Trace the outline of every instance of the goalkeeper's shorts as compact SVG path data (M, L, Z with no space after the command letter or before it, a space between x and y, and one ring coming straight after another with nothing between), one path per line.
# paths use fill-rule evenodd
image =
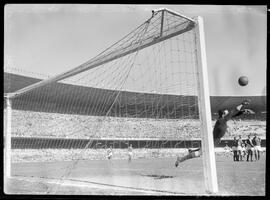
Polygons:
M201 153L199 152L201 151L194 151L196 152L191 152L190 155L192 158L197 157L199 157Z

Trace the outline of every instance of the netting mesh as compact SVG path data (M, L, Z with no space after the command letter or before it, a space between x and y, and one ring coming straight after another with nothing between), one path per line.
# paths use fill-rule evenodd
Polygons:
M12 99L13 114L12 119L12 136L19 137L62 138L87 139L87 142L71 142L69 148L78 148L82 150L70 155L70 159L80 160L89 147L94 147L93 139L98 138L122 138L122 146L128 146L124 139L165 139L157 148L162 148L169 139L185 139L198 138L200 127L198 105L198 75L197 68L195 34L193 29L194 23L188 20L164 11L156 13L148 20L121 40L94 58L75 69L60 76L54 81L24 93ZM65 140L53 141L47 140L45 148L55 148L64 146ZM43 149L42 145L37 144L35 140L29 141L38 149ZM109 146L114 146L114 142L98 146L105 149ZM66 176L76 164L72 164L64 176ZM147 148L150 144L145 144L142 148ZM170 145L177 148L176 144Z
M26 116L28 111L33 115L37 116L41 113L62 113L65 119L67 113L82 119L80 123L71 123L67 126L67 121L58 122L53 126L54 122L42 123L46 128L41 131L54 136L65 135L69 137L78 138L84 135L99 137L113 136L116 131L122 137L129 136L127 126L123 124L123 116L125 121L138 119L136 128L140 136L148 137L147 132L153 132L153 127L149 125L141 125L148 119L161 119L168 120L199 119L197 99L197 85L196 56L194 36L194 31L190 30L186 32L143 48L149 39L153 40L162 33L162 37L176 32L185 30L191 22L183 18L164 12L164 17L161 21L162 12L158 12L137 29L99 55L84 65L98 61L104 63L97 67L84 70L75 69L72 74L60 80L32 90L13 99L12 106L14 110L23 110ZM174 132L169 128L155 128L161 133L156 133L157 137L174 137L180 127L176 125ZM37 127L32 130L31 126L38 126L39 123L26 122L34 125L16 128L21 131L25 130L29 135L45 135L35 133L41 130ZM105 122L106 117L114 117L111 123L111 127ZM118 56L127 51L132 52L124 56ZM119 57L108 62L104 62L112 57ZM98 132L94 124L100 127ZM111 134L106 130L114 130ZM149 126L148 130L142 126ZM33 120L40 119L35 116ZM32 117L24 117L30 120ZM80 115L87 115L87 118ZM60 115L59 119L64 118ZM31 130L26 130L27 127Z
M167 36L176 35L185 32L194 27L194 23L184 18L177 16L171 14L167 12L164 12L164 16L162 18L162 12L157 12L148 20L143 24L129 34L119 41L94 58L87 62L82 65L81 68L84 68L85 66L94 65L97 63L107 62L117 58L124 55L134 52L151 45L156 42L156 40L160 39L164 40ZM163 24L161 29L161 22L163 18ZM72 77L76 72L76 71L72 72ZM78 68L79 72L82 69Z

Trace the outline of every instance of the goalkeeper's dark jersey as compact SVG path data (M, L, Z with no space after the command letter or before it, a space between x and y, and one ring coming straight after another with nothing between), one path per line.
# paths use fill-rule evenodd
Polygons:
M222 138L225 134L227 130L228 126L227 125L227 121L231 119L231 118L240 114L242 114L242 111L237 109L236 107L235 109L231 110L226 116L222 117L219 118L216 122L213 130L213 134L214 140Z

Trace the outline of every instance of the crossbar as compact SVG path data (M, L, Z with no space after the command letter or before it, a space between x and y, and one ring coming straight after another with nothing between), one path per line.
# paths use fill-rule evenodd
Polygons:
M169 9L165 8L160 8L152 11L156 12L165 11L166 11L170 13L171 14L184 18L192 22L196 23L196 21L184 15L180 14L179 13Z

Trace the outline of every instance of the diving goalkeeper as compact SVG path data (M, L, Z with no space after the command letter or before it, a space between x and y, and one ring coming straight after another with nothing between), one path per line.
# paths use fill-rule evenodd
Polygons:
M227 125L227 121L228 121L234 117L239 116L243 114L249 114L254 112L248 109L243 109L244 106L249 105L250 101L251 100L244 100L243 102L232 110L231 111L225 110L221 110L218 112L219 116L219 117L216 122L213 131L213 135L214 143L215 145L220 143L221 138L225 135L226 132L228 127ZM187 154L181 157L177 156L177 161L175 163L176 168L179 164L179 163L192 158L200 157L202 153L201 148L191 150L189 148Z

